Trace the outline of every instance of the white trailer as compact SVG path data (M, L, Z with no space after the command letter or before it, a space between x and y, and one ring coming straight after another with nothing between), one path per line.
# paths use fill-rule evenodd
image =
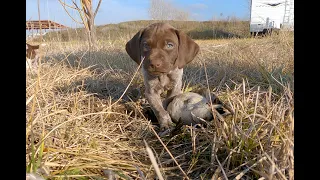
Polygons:
M265 33L274 30L285 29L289 30L293 30L294 28L294 0L251 0L250 23L250 32L251 34L256 33Z

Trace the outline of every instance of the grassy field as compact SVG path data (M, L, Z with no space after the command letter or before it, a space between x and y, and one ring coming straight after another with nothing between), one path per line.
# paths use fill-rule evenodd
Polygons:
M131 35L108 39L100 39L97 50L89 51L85 43L79 40L59 41L47 41L42 53L41 64L36 72L26 72L26 126L27 130L26 139L27 144L26 149L27 171L38 173L49 179L109 179L111 175L119 179L155 179L156 174L149 157L144 140L153 152L162 175L166 179L293 179L294 118L293 87L294 45L293 34L280 31L280 34L261 38L195 39L201 49L196 59L185 68L183 80L183 91L195 91L200 88L206 88L208 83L209 87L221 100L232 108L234 115L220 118L208 123L207 127L197 128L190 126L183 126L180 132L173 136L160 138L156 136L158 129L146 116L143 101L143 80L140 72L134 77L137 66L126 53L124 47ZM130 86L122 99L118 100L128 86Z
M187 21L189 22L181 21L161 21L163 22L167 22L186 33L191 37L197 39L222 38L239 37L248 37L249 33L249 21L240 21L235 18L230 18L229 21ZM109 24L97 26L96 31L97 36L100 41L109 40L115 41L121 39L128 39L132 37L137 31L153 22L159 22L155 20L142 20L140 21L132 21L115 24ZM66 42L74 40L79 41L83 41L87 40L85 32L81 27L76 29L69 29L60 31L50 32L45 35L44 38L47 41L59 41Z

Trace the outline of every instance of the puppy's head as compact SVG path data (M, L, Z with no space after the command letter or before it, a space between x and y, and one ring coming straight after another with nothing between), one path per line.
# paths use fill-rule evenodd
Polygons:
M38 49L39 49L39 45L31 45L27 43L26 44L26 57L29 59L34 59L36 55L36 54L35 50Z
M199 46L192 39L182 32L176 29L170 25L166 23L155 23L137 32L131 40L127 42L126 46L126 50L129 55L136 63L140 64L143 57L144 59L143 66L150 74L154 75L158 75L162 73L167 73L176 68L183 68L187 64L193 60L197 54L199 50Z
M36 51L40 48L46 46L46 44L44 43L39 44L41 45L33 45L26 43L26 57L29 59L34 59L36 56L38 52Z

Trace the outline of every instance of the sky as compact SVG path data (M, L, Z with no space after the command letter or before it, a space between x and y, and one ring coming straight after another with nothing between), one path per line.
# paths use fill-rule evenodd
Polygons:
M190 13L191 20L204 21L215 19L223 19L229 16L236 17L243 20L248 20L250 15L249 8L249 0L167 0L170 2L176 7L184 10ZM102 25L106 24L137 20L147 20L151 19L148 14L148 9L150 5L150 0L102 0L99 10L96 16L95 23L97 25ZM40 0L40 19L45 20L51 20L69 27L81 27L70 18L61 5L58 0ZM38 0L26 0L26 20L38 20ZM72 16L79 20L76 11L69 11ZM93 8L97 7L98 0L93 0ZM71 5L72 0L61 0Z

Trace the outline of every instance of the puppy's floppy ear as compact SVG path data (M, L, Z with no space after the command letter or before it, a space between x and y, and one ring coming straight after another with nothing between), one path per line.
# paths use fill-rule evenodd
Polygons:
M178 57L175 63L180 69L193 60L198 53L199 51L199 45L196 43L189 37L184 33L178 30L175 30L179 40L178 53Z
M144 31L144 29L141 29L140 31L135 34L133 38L126 43L126 51L131 58L138 64L140 64L141 60L140 49L140 40Z
M28 47L28 49L39 49L39 45L31 45L27 43L26 44Z

